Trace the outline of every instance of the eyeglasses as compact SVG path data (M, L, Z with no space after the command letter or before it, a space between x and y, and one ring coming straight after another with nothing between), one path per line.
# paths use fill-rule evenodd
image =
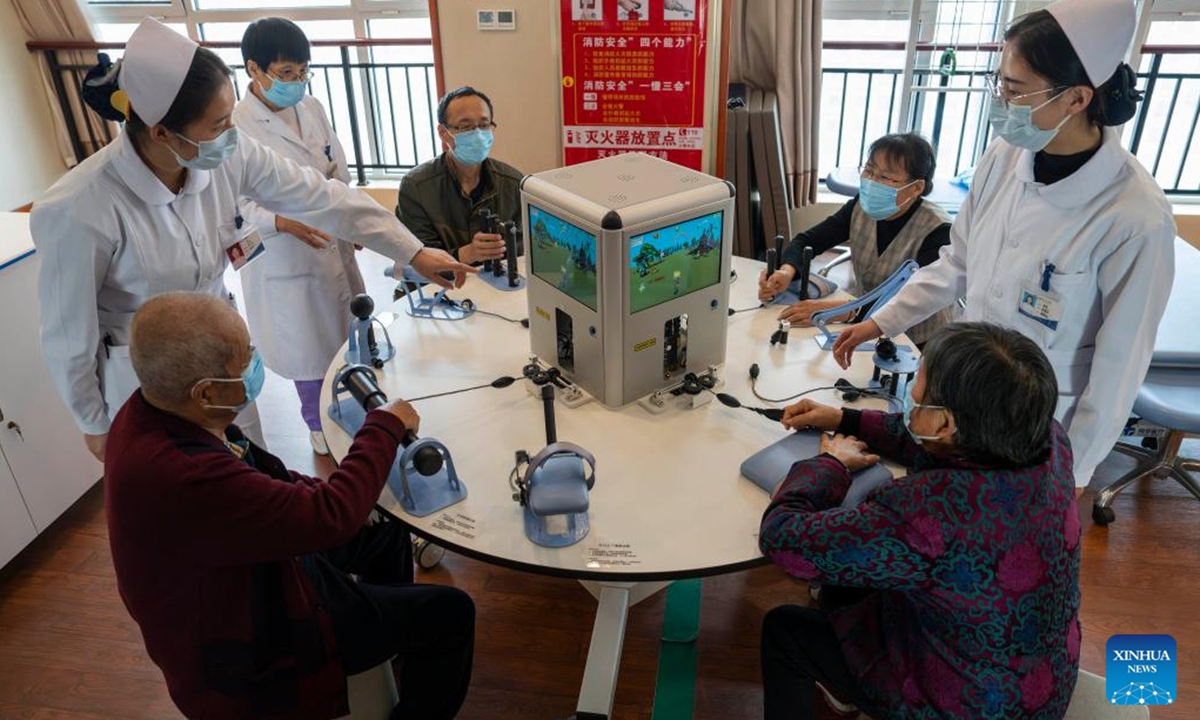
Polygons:
M463 133L478 130L489 130L494 129L498 126L496 122L488 122L476 125L466 124L453 127L446 126L446 129L453 134Z
M999 75L998 71L993 71L984 75L985 82L993 98L1000 101L1007 103L1025 98L1048 93L1063 89L1069 86L1054 86L1041 90L1020 94L1015 94L1007 88L1003 80Z
M266 73L271 77L282 82L306 82L313 77L313 72L307 68L302 69L297 71L290 67L277 74Z
M891 185L902 185L911 181L895 177L881 173L876 167L870 164L866 164L859 167L860 173L860 178Z

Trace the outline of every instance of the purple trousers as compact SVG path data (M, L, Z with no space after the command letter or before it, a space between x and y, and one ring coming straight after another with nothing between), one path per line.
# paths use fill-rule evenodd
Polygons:
M323 384L323 380L295 380L294 384L301 403L301 414L310 431L316 432L321 431L321 392Z

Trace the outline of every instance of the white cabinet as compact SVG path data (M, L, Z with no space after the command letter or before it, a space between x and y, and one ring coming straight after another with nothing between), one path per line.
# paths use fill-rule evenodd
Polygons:
M102 476L103 468L86 450L81 433L53 387L41 353L37 296L38 255L33 253L0 269L0 447L12 477L37 532L43 531ZM11 242L18 233L29 238L28 215L0 214L0 235ZM0 489L1 519L8 523L8 497Z
M2 567L30 542L35 538L37 532L19 491L14 478L1 453L0 456L0 567Z

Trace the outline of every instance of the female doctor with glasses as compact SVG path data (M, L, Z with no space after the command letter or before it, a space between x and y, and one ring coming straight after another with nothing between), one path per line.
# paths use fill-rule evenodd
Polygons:
M349 308L352 297L366 291L352 241L331 238L317 229L270 210L248 198L242 198L243 216L258 228L268 252L240 273L248 328L268 368L294 383L314 453L330 454L321 429L321 390L326 370L347 337L353 318ZM310 42L298 25L282 17L264 17L249 24L241 40L242 55L251 83L234 110L233 121L242 137L250 137L284 157L346 184L351 180L345 153L320 102L308 92Z
M154 20L146 19L134 31L120 66L101 66L90 72L83 89L86 102L108 120L125 120L125 128L114 141L69 172L35 203L31 219L32 236L41 261L39 285L43 353L53 381L84 435L89 451L103 461L110 420L138 386L128 351L129 327L134 313L149 297L175 290L200 291L231 300L222 280L227 263L239 270L267 250L253 225L238 210L241 196L335 237L350 238L445 285L437 273L452 270L459 285L471 269L441 251L426 248L390 213L366 195L281 157L250 139L240 139L230 120L235 106L230 70L216 55ZM250 439L262 444L256 409L248 393L237 422Z
M1076 485L1083 487L1119 438L1146 372L1173 280L1175 228L1171 206L1151 175L1121 145L1117 127L1133 117L1137 94L1133 71L1122 62L1135 28L1134 0L1064 0L1018 19L1006 32L1000 67L992 82L991 125L997 136L975 170L973 185L937 262L919 271L901 292L868 320L844 330L833 349L837 363L846 368L856 347L880 336L898 334L965 295L965 320L997 322L1021 331L1040 345L1055 368L1060 394L1056 417L1068 430L1073 450Z

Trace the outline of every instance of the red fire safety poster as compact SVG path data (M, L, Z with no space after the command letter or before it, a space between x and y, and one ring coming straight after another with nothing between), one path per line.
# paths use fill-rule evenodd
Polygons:
M563 142L566 165L570 165L631 151L645 152L700 171L704 136L704 103L708 16L708 0L561 0L561 21L563 112Z

